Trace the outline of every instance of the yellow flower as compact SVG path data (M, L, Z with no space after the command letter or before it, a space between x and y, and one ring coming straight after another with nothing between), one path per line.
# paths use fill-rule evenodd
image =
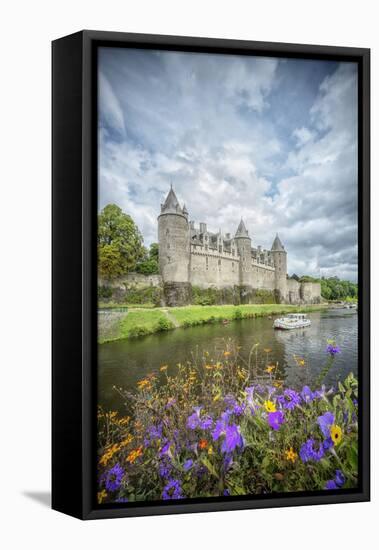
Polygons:
M205 369L209 370L213 368L213 366L208 364L206 364L205 367Z
M212 455L213 453L213 447L211 446L209 446L208 451L208 455Z
M169 365L163 365L160 367L160 371L162 372L167 370L168 366Z
M274 387L278 388L282 388L283 386L283 382L279 380L278 380L274 382Z
M291 461L293 464L296 460L298 455L297 454L293 449L291 446L290 449L286 451L285 452L285 457L287 461Z
M302 367L305 366L305 360L302 358L298 357L294 355L294 358L297 365Z
M231 352L229 351L224 351L223 355L225 356L223 357L227 357L230 356Z
M267 373L271 373L275 368L275 365L269 365L269 367L268 365L266 369L265 369Z
M330 434L333 442L336 447L340 442L342 439L342 432L341 428L337 425L332 425L330 429Z
M97 493L97 498L98 504L101 504L103 501L107 496L107 494L105 490L103 490Z
M270 401L265 401L264 404L264 406L267 412L271 413L272 412L276 412L276 408L274 403Z
M272 351L270 348L264 348L264 350L263 351L268 354L269 353Z

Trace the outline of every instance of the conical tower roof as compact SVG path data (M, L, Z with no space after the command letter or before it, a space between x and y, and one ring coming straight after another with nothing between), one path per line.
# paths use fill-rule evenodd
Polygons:
M248 232L242 218L241 218L235 237L249 237Z
M285 250L281 242L278 234L276 234L276 236L273 242L271 249L273 251L285 251Z
M176 211L179 206L179 203L175 193L171 184L170 190L167 196L165 201L162 206L162 212L168 210L173 211L171 210Z

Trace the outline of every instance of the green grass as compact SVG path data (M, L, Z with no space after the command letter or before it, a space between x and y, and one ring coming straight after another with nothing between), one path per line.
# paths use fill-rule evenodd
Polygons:
M290 312L307 312L321 310L326 306L318 305L301 306L273 304L253 304L247 305L199 306L195 305L182 307L164 308L140 308L130 309L118 322L115 333L109 338L99 330L99 343L142 336L172 329L176 326L184 328L204 324L221 322L223 320L235 320L247 318L282 314Z

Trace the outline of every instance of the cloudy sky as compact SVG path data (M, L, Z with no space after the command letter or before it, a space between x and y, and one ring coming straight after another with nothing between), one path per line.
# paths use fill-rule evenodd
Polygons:
M171 182L181 203L185 202L191 220L207 222L210 230L234 233L242 215L254 244L270 248L277 231L288 253L288 273L342 277L355 281L357 277L357 72L355 64L326 61L301 60L108 48L101 48L99 55L99 209L110 203L115 203L132 216L142 233L146 245L157 240L157 217Z

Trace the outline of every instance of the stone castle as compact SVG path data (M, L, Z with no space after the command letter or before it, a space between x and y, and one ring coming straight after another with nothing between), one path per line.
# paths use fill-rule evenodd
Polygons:
M321 301L320 283L301 283L287 276L287 253L277 234L269 251L260 246L254 247L242 218L234 236L229 233L213 233L208 231L206 223L201 223L196 228L194 222L189 220L189 215L185 205L181 207L174 191L172 185L158 217L159 266L165 292L166 305L182 305L191 302L192 287L223 289L231 288L239 294L239 303L253 303L259 295L272 295L273 301L280 303L317 303Z

